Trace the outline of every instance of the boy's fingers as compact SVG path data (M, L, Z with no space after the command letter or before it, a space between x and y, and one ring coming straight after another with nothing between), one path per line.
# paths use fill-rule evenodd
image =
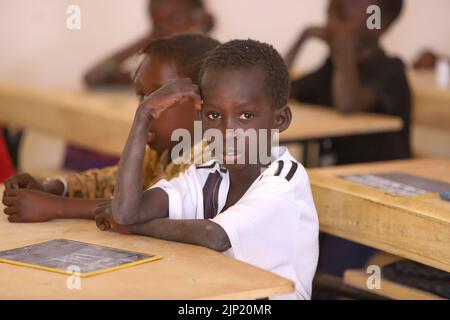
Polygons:
M22 173L17 175L17 182L19 186L27 186L31 179L31 177L30 175L26 173Z
M17 208L13 206L12 207L8 207L4 209L3 213L10 216L11 215L16 215L18 212Z
M105 224L103 223L98 223L97 226L101 231L107 231L107 228Z
M3 201L2 199L3 206L4 205L9 207L10 206L16 205L15 204L17 201L17 197L3 197Z
M8 216L8 221L12 223L16 223L23 222L22 217L21 219L20 215L15 214L13 215Z
M104 220L104 213L98 213L100 214L96 214L95 217L95 222L98 227L100 227L100 223L101 225Z
M95 219L97 227L102 231L106 231L110 229L109 223L108 222L105 216L105 213L99 213L101 214L96 215Z
M10 197L17 197L19 193L19 189L8 189L10 190L5 190L4 194L4 198L7 197L7 198Z
M193 90L188 90L190 91L185 91L180 93L179 96L179 98L181 102L186 100L187 99L192 99L194 100L195 108L198 110L200 110L203 103L203 101L199 93Z
M97 208L95 210L95 214L97 215L104 214L105 210L110 206L107 205L103 205L105 206L97 206Z
M109 205L112 203L112 199L104 199L106 200L102 200L101 203L100 201L98 205L100 206Z
M16 177L17 176L13 176L5 181L5 190L9 191L10 190L17 189L19 187L18 184Z

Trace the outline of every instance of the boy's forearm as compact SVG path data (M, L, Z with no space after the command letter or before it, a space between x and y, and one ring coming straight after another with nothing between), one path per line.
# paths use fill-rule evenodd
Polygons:
M104 202L108 199L84 199L64 198L60 197L59 204L56 209L54 213L54 219L86 219L93 220L96 214L96 210L99 204Z
M140 211L143 198L143 192L142 188L143 184L142 170L148 133L149 129L150 115L141 115L138 110L119 163L112 207L113 218L120 224L130 225L139 222L138 215Z
M292 47L291 47L287 53L284 58L284 60L289 70L291 68L294 62L297 55L304 43L306 38L305 34L302 34L296 41Z
M149 236L165 240L187 243L202 246L221 252L228 250L231 246L228 236L221 226L209 220L186 220L164 219L155 219L143 224L130 226L130 231L132 234Z
M360 80L358 69L358 58L356 48L356 44L347 41L345 42L337 43L332 51L332 58L334 66L334 69L332 81L332 89L334 105L340 111L346 113L364 111L370 108L375 102L375 96L372 91L364 87Z

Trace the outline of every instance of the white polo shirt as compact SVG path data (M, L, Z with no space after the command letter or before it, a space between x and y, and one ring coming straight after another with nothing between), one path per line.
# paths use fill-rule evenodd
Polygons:
M273 148L274 161L254 182L238 202L222 212L225 205L230 184L228 171L213 159L200 166L193 165L171 181L161 180L150 188L162 188L169 196L169 219L204 219L203 187L210 174L220 174L221 178L215 185L215 194L213 208L217 208L216 216L210 220L221 226L227 234L232 247L224 253L230 256L269 271L294 281L296 288L295 293L271 298L280 299L310 299L312 283L318 260L318 219L307 174L303 166L294 159L284 147Z

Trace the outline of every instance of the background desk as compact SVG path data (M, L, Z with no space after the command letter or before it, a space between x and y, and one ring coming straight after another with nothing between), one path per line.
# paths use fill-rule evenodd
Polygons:
M43 90L5 83L0 83L0 122L37 130L59 136L71 143L103 152L120 155L129 132L138 101L131 92L104 92ZM280 141L295 143L349 135L399 131L402 127L401 119L394 117L364 113L349 115L343 115L329 108L316 106L300 105L295 102L290 102L293 114L293 120L289 129L280 135Z
M380 250L450 272L450 203L440 199L438 195L414 197L410 198L391 195L379 190L339 178L337 176L361 173L401 172L450 183L450 160L438 159L418 159L411 160L384 162L373 164L351 165L309 170L309 175L315 202L319 217L321 231L376 248Z
M291 281L247 264L228 257L222 254L202 247L137 236L126 236L110 232L103 232L97 229L93 221L63 220L32 224L10 224L3 212L3 205L0 204L0 250L10 249L57 238L63 238L154 254L161 254L164 259L87 278L81 278L81 290L68 290L66 284L68 277L60 274L0 263L0 299L252 299L292 292L294 285ZM0 195L4 192L0 185Z
M409 78L412 89L413 97L412 128L412 140L413 150L416 155L423 156L436 156L450 158L450 89L444 89L437 87L435 80L435 75L434 71L409 71Z

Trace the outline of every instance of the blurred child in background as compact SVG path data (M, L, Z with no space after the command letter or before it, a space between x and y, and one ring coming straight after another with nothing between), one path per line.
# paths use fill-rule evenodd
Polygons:
M209 33L214 24L212 16L207 11L202 0L149 0L147 7L147 15L152 28L147 35L120 50L97 64L88 71L85 76L85 82L89 87L94 88L103 86L124 85L128 87L132 87L132 78L133 66L130 66L130 59L136 58L136 53L152 40L182 33Z
M151 25L151 29L148 34L103 60L91 68L85 75L84 79L87 86L93 89L104 87L125 88L132 88L133 81L132 80L133 73L140 62L137 53L140 50L151 41L157 39L183 33L207 33L213 28L214 22L212 16L207 11L202 0L149 0L147 3L147 16ZM63 166L65 170L82 171L95 168L100 168L117 164L119 159L116 155L109 155L95 151L72 145L67 145L65 160Z
M325 41L330 50L330 55L319 69L292 82L291 97L302 102L330 106L344 113L361 112L370 112L401 117L403 121L403 130L393 133L372 134L363 136L339 138L331 140L331 151L337 164L352 163L409 158L411 154L410 145L410 128L411 96L403 62L398 58L388 56L381 46L380 39L396 20L402 11L403 0L330 0L328 10L327 25L308 28L304 30L285 58L287 65L292 66L295 56L308 39L315 38ZM381 13L381 29L369 29L366 24L369 16L366 12L367 8L374 4L380 7Z
M329 106L343 113L362 112L371 112L401 117L403 121L403 129L399 132L330 139L326 150L322 145L321 155L327 154L332 163L338 164L397 159L410 157L410 129L411 95L405 72L405 67L400 59L388 56L381 46L380 39L401 14L403 0L330 0L328 8L328 19L324 26L310 27L303 31L285 58L286 63L291 67L297 54L308 39L316 38L322 40L329 46L330 55L319 69L292 82L291 97L302 102ZM329 235L323 234L321 238L321 255L318 270L336 276L342 276L345 270L351 268L362 268L374 249ZM372 4L378 5L381 10L381 29L369 30L366 23L369 16L365 11Z

